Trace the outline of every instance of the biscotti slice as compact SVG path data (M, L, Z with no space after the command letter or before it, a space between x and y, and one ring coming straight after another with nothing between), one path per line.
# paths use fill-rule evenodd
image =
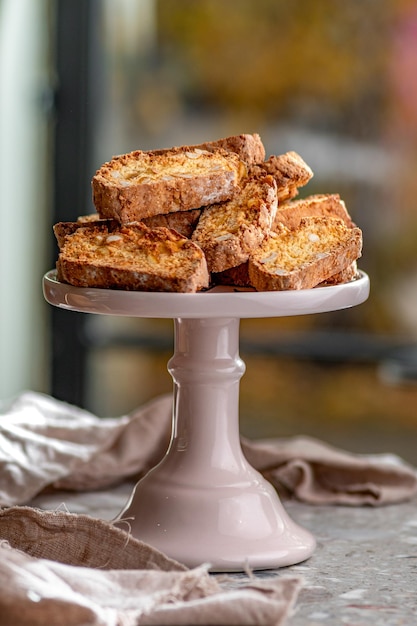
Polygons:
M341 271L332 276L331 276L317 286L332 286L342 284L353 281L358 278L359 274L357 262L356 260L347 267Z
M184 147L153 151L136 151L116 157L101 167L92 179L93 201L98 214L103 218L113 218L122 223L137 221L155 215L198 208L231 199L238 191L241 178L247 175L246 166L236 153L219 149L212 152L192 147Z
M193 209L188 211L180 211L173 213L157 215L142 219L142 222L151 228L158 227L164 227L176 230L180 234L190 239L194 231L201 215L202 209Z
M200 248L188 239L180 235L176 231L161 227L152 229L141 223L133 223L113 230L102 224L91 225L76 229L74 233L66 237L57 262L57 275L59 280L80 287L92 287L130 290L179 292L190 293L208 287L209 279L205 258Z
M250 173L262 171L274 177L277 183L278 195L278 200L279 204L287 200L295 197L298 193L299 187L305 186L313 176L313 172L300 155L293 151L290 151L284 154L276 156L277 155L270 156L268 160L259 163L251 168Z
M214 285L226 285L232 287L243 287L248 288L252 287L249 277L249 262L246 262L223 272L215 273L211 273L211 283ZM356 279L359 274L357 263L356 260L346 268L332 276L316 286L334 286L350 282Z
M163 227L173 229L183 236L190 238L198 222L201 213L201 209L194 209L194 210L154 216L145 219L141 222L150 228ZM93 226L99 224L106 224L110 230L117 229L120 225L118 221L111 219L101 219L96 213L78 217L76 222L59 222L54 225L53 229L59 248L63 247L66 235L72 234L79 228Z
M258 291L307 289L314 287L345 269L361 256L362 244L362 231L357 227L349 228L339 218L315 217L303 218L297 229L291 230L280 224L259 249L250 256L248 269L250 284Z
M214 285L225 285L233 287L250 287L249 275L248 270L248 261L247 261L237 266L228 269L221 272L211 273L211 283Z
M53 231L56 238L59 249L62 249L65 244L66 237L73 234L77 230L82 227L88 228L89 227L93 228L98 225L107 227L108 231L111 232L120 227L119 223L115 220L107 219L109 220L102 219L101 220L97 214L88 214L90 215L81 216L74 222L59 222L53 225Z
M302 219L306 217L336 217L342 219L349 228L355 226L348 212L345 204L338 194L316 194L301 200L291 200L278 207L274 223L271 230L280 229L282 224L291 230L295 229L299 226ZM248 267L247 262L235 267L212 275L212 283L217 284L245 287L250 286ZM340 284L354 279L357 274L357 266L356 262L345 270L328 279L325 284Z
M206 257L209 272L220 272L245 262L252 251L260 245L269 232L277 209L277 199L276 184L273 178L269 176L247 179L240 192L235 198L225 203L213 205L204 209L192 236L192 240L201 247Z
M80 226L77 222L59 222L53 225L53 230L59 249L62 249L64 245L66 236L74 233Z
M203 149L210 151L216 150L220 148L230 152L235 152L239 157L243 161L249 165L262 162L265 160L265 148L259 134L243 134L232 136L209 142L203 143L193 147Z
M279 206L275 218L273 228L279 223L291 229L297 228L304 217L337 217L343 220L348 227L353 227L355 226L343 200L342 201L339 194L317 194L302 199L290 201Z

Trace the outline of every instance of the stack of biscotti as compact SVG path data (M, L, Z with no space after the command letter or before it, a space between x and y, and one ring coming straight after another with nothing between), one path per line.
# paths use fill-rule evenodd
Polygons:
M247 262L215 275L211 279L218 284L233 284L240 287L251 286L260 291L269 290L283 290L309 288L321 285L332 285L352 281L357 275L357 259L361 256L362 246L362 232L353 222L344 202L338 194L321 194L309 196L304 199L284 202L278 209L269 235L260 247L253 251Z
M333 284L353 279L361 247L361 232L353 223L342 200L336 195L311 196L304 200L296 200L299 189L311 179L313 172L297 153L291 152L265 159L265 149L258 134L229 137L197 145L150 151L137 151L116 157L98 169L92 181L93 199L97 213L79 218L76 222L62 222L55 225L54 230L60 251L57 264L58 278L73 285L122 289L193 292L217 283L251 286L258 290L311 288L319 284Z
M207 288L210 282L206 258L201 248L190 239L202 211L208 205L230 201L241 193L242 181L246 181L249 166L265 157L265 151L259 135L241 135L194 146L185 146L147 152L137 151L114 158L99 169L92 180L93 198L97 214L82 216L75 222L62 222L54 225L54 230L60 251L57 264L58 279L77 286L104 287L118 289L191 292ZM266 226L270 227L275 213L270 213ZM276 198L270 200L276 210Z

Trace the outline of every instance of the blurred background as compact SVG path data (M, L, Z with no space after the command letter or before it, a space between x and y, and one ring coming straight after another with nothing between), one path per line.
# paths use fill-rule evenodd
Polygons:
M340 193L356 223L363 229L365 245L360 267L371 276L371 298L354 309L318 315L241 322L241 354L247 368L240 387L241 432L251 438L308 434L357 452L394 452L417 464L417 2L410 0L293 0L228 0L175 0L0 0L0 203L1 217L0 402L30 388L89 409L102 417L125 414L156 395L173 389L166 365L173 348L173 321L92 316L55 309L42 300L42 274L54 266L58 254L51 225L92 212L90 181L96 169L114 155L128 151L197 143L235 134L259 132L269 155L296 150L315 172L314 178L300 193L300 197L316 193Z

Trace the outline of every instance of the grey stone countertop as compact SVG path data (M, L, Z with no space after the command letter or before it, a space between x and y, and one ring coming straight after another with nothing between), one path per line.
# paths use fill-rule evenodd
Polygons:
M405 503L377 508L364 507L310 506L294 502L286 503L286 508L293 519L313 533L317 540L317 548L312 557L304 563L280 570L278 576L287 573L302 575L305 583L297 602L295 615L288 621L288 626L345 625L354 626L377 625L386 626L417 625L417 501Z
M297 601L294 614L287 621L288 626L346 625L351 626L410 626L417 625L417 500L409 502L376 508L366 507L312 506L292 501L283 503L292 518L315 535L317 542L316 551L310 559L300 564L277 570L266 570L254 574L262 578L274 576L297 575L303 578L304 584ZM64 508L73 513L84 513L110 521L123 507L131 490L131 485L122 485L114 489L100 492L72 494L64 493L49 494L36 499L30 504L46 509ZM235 574L237 583L245 574Z

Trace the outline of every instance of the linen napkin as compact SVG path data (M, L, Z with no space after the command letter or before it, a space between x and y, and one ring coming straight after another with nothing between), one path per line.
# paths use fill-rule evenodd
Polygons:
M417 491L417 471L394 454L359 455L345 451L310 437L305 436L274 440L242 441L242 447L249 462L273 484L282 497L294 496L300 501L312 504L367 505L375 506L400 502L410 499Z
M217 578L209 575L206 565L190 570L107 523L84 515L74 515L60 511L40 511L26 507L11 507L0 512L0 624L15 626L42 626L46 624L68 626L204 625L281 626L291 613L301 585L301 578L287 576L265 580L250 578L241 585L228 576Z
M27 503L45 488L87 490L107 487L125 479L143 475L162 458L168 447L171 428L172 398L169 394L159 397L126 416L114 418L99 418L86 411L39 393L25 392L4 409L0 419L0 507ZM375 506L398 502L411 498L417 491L417 471L394 455L360 455L341 450L309 437L296 437L287 439L253 440L242 438L242 449L249 462L271 482L282 497L291 496L305 502L319 504L370 505Z

